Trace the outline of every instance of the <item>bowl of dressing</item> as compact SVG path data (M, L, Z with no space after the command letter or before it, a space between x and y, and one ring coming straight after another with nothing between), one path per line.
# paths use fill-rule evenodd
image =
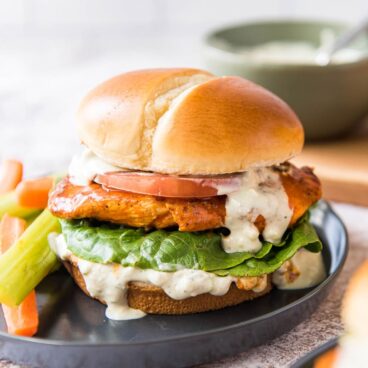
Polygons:
M287 102L298 115L304 126L307 140L315 140L339 137L343 136L368 114L368 33L364 33L349 46L337 52L328 65L319 65L317 55L319 50L326 48L333 43L336 38L347 29L350 25L334 22L308 21L266 21L238 25L216 30L207 35L204 42L203 54L207 68L216 75L239 75L267 88Z

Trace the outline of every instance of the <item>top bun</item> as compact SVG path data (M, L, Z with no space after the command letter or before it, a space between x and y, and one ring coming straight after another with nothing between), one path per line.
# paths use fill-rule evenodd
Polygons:
M360 266L351 279L344 297L342 311L342 318L347 332L355 336L366 338L368 338L368 312L367 308L368 302L368 259Z
M304 135L300 121L287 104L267 90L251 82L239 77L216 77L205 71L195 69L180 68L176 69L156 69L135 71L117 76L99 85L84 98L78 112L78 128L81 140L87 146L98 156L107 162L123 168L174 174L221 174L245 171L249 168L267 166L285 161L301 151L303 145Z

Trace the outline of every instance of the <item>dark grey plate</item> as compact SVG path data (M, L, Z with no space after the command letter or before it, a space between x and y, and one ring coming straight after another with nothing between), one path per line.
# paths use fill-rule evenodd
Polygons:
M323 354L336 347L338 342L338 338L334 338L336 339L331 340L312 351L296 362L291 368L313 368L315 363L316 359L323 355Z
M108 320L104 316L105 307L85 296L65 273L61 272L50 276L41 284L37 290L40 313L40 328L36 338L23 338L10 336L6 333L4 322L0 315L0 357L21 363L27 363L37 367L89 367L180 367L208 362L241 352L270 340L288 331L310 315L325 296L343 265L347 254L347 235L343 224L326 202L321 201L313 211L312 220L324 244L323 254L328 273L327 279L314 288L291 291L274 290L264 297L233 307L218 311L184 316L165 316L151 315L139 320L117 322Z

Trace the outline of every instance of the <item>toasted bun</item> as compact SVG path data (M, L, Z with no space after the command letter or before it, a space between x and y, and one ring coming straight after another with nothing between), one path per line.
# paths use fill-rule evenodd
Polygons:
M171 298L160 288L150 284L139 282L133 282L129 283L127 296L128 298L128 305L132 308L138 309L150 314L186 314L202 312L221 309L230 306L236 305L248 300L250 300L266 294L271 290L271 278L268 276L267 287L261 292L257 293L253 291L247 291L239 290L233 283L227 294L220 296L216 296L209 294L203 294L183 300L175 300ZM79 287L89 296L84 279L77 266L69 261L64 261L63 263ZM101 302L105 304L105 300L97 299Z
M179 68L181 69L157 69L136 71L120 75L105 82L90 92L81 103L77 118L81 141L103 160L123 168L175 174L219 174L244 171L252 167L266 166L283 162L301 151L305 134L297 117L287 104L267 90L251 82L239 77L216 77L202 70Z
M343 300L342 317L346 329L349 334L359 337L368 338L368 312L367 308L368 302L368 261L365 261L354 274L350 281Z

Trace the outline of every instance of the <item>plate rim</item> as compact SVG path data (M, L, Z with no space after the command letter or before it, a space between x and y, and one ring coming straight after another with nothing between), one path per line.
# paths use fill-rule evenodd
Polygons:
M230 330L239 329L286 312L316 295L336 278L340 273L346 261L349 249L349 239L347 229L343 221L327 201L322 199L315 206L321 205L325 206L324 212L330 213L339 223L342 229L343 238L339 241L343 241L344 247L344 251L342 255L341 260L334 272L329 275L324 281L310 290L307 294L287 305L258 317L245 321L240 322L222 327L214 328L210 330L201 331L193 333L189 332L181 335L158 338L141 341L125 341L127 342L116 341L105 343L90 341L79 341L59 340L37 337L25 337L12 335L0 330L0 340L4 339L17 342L28 343L33 343L37 345L63 346L68 347L111 347L120 346L129 347L133 346L161 344L170 341L175 341L177 342L194 338L198 338L202 336L208 336L222 332L226 332Z

